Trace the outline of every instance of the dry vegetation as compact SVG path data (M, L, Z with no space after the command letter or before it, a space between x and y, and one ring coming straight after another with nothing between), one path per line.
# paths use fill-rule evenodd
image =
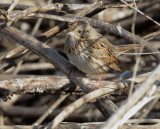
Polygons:
M100 128L107 129L120 127L121 129L130 128L145 129L160 128L160 107L159 96L160 63L160 55L159 51L160 47L160 0L124 0L107 1L75 0L63 0L63 3L57 0L0 0L0 98L0 128L5 129L11 129L20 128L24 129L35 128L62 128L66 129L71 128L82 128L91 129ZM98 89L94 91L94 87L97 83L97 75L93 75L88 77L83 73L75 68L68 60L64 50L65 37L68 30L68 26L78 20L87 21L110 41L115 45L122 45L133 43L141 44L146 43L150 45L145 49L141 48L141 51L133 51L129 53L125 53L118 58L123 72L118 72L111 69L104 75Z

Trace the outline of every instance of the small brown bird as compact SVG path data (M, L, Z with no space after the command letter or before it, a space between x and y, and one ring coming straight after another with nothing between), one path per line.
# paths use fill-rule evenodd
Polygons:
M117 60L117 57L123 53L129 50L132 50L138 47L142 46L143 45L133 44L126 46L115 46L110 43L105 37L96 31L93 27L88 24L90 23L81 22L77 22L70 27L70 31L67 35L65 46L65 50L67 55L69 59L77 68L85 73L90 74L102 74L107 72L109 67L118 71L121 71L119 64Z

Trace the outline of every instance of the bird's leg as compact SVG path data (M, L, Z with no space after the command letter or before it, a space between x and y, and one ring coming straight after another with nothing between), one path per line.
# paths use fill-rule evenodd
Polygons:
M102 74L100 74L97 82L93 87L92 89L95 90L99 88L99 85L102 78Z
M101 75L100 73L99 78L97 83L99 84L102 78L102 73Z

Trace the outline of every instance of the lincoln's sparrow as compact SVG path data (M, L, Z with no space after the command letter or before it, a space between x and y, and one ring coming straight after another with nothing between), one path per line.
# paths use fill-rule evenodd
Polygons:
M69 59L77 68L85 73L90 74L100 74L105 73L108 71L108 67L112 68L118 71L121 71L119 64L117 60L117 57L123 53L129 50L132 50L136 48L142 46L137 44L133 44L126 46L115 46L110 43L106 38L99 33L92 27L87 23L81 22L77 22L70 27L70 31L67 35L65 46L65 50L67 55Z

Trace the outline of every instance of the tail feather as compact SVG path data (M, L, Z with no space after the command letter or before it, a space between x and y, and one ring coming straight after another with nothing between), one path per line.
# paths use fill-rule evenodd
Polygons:
M117 57L122 54L128 51L133 50L139 50L141 48L147 46L144 44L145 45L141 44L132 44L128 45L124 45L118 46L118 50L119 54L118 52Z

